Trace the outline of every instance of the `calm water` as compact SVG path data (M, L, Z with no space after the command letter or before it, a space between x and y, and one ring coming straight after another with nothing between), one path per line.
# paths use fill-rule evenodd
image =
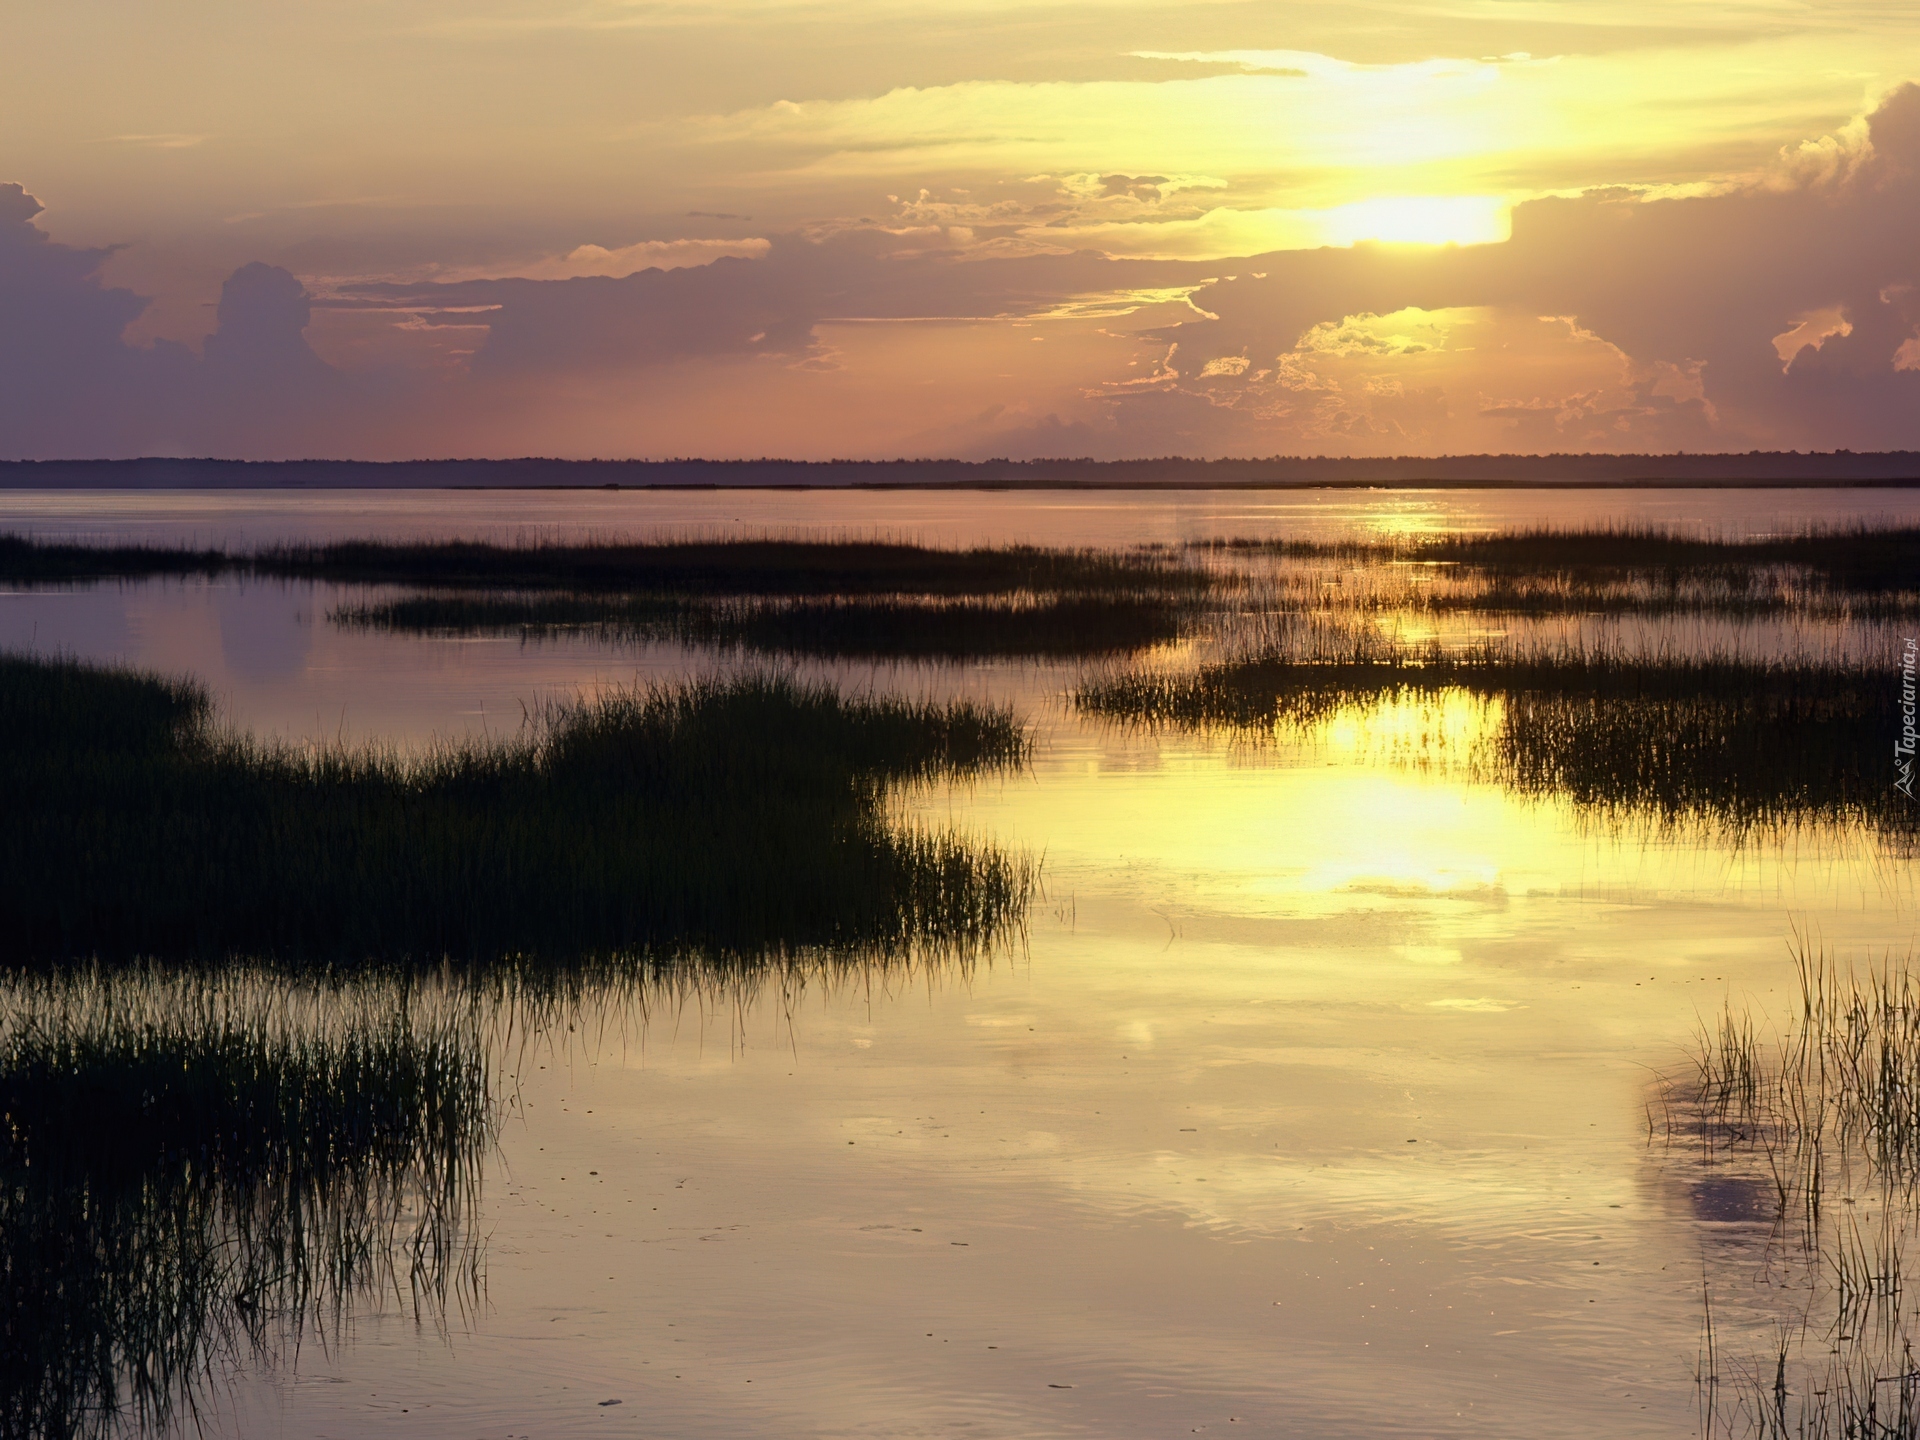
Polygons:
M1258 747L1133 732L1077 719L1062 700L1076 667L1005 665L966 669L833 666L844 685L1009 698L1042 736L1031 772L1005 783L909 798L903 808L1043 853L1045 889L1024 944L982 968L687 996L599 1010L522 1065L520 1101L487 1174L485 1303L439 1329L377 1312L272 1372L239 1375L210 1402L209 1430L251 1436L1474 1436L1695 1435L1703 1273L1733 1335L1771 1316L1739 1237L1752 1227L1650 1136L1651 1072L1681 1063L1694 1028L1730 998L1786 1010L1795 927L1852 956L1907 952L1916 933L1913 866L1866 835L1814 831L1736 846L1699 833L1607 830L1560 802L1529 802L1439 764L1382 763L1394 734L1478 723L1470 716L1356 714L1306 743ZM800 494L0 495L0 529L237 543L311 536L881 532L930 540L1113 544L1214 536L1652 520L1732 533L1856 519L1920 519L1920 496L1768 491L1138 497ZM203 676L240 725L291 737L395 741L517 726L528 698L736 664L672 647L407 637L335 628L329 587L200 582L0 595L0 648L65 652Z

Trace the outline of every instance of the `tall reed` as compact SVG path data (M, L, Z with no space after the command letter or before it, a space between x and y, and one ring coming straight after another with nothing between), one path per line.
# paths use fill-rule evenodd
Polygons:
M293 983L244 968L182 973L142 967L0 978L0 1436L52 1440L167 1428L195 1413L231 1366L273 1357L314 1326L329 1332L358 1310L395 1305L427 1324L478 1294L481 1254L472 1217L495 1113L480 1029L471 1007L386 981Z
M1721 1358L1703 1372L1705 1433L1800 1440L1920 1435L1920 1377L1910 1303L1914 1242L1920 1231L1920 977L1908 960L1853 967L1800 939L1794 949L1799 1002L1777 1031L1749 1011L1730 1006L1701 1030L1692 1067L1664 1082L1663 1109L1681 1161L1727 1178L1746 1177L1765 1199L1766 1257L1758 1269L1767 1286L1756 1292L1751 1259L1741 1262L1739 1277L1721 1277L1721 1288L1782 1298L1773 1342L1761 1353L1741 1355L1722 1332L1709 1347ZM1710 1276L1705 1325L1713 1332L1716 1323Z

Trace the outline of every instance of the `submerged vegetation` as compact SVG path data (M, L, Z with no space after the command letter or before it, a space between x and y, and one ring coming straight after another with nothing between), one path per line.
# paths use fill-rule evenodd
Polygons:
M0 658L0 789L9 796L9 824L0 835L0 957L20 965L97 958L249 956L327 965L399 960L416 964L697 948L746 955L795 947L896 945L977 948L1021 922L1033 878L1029 861L956 836L892 823L885 798L897 784L999 771L1022 763L1028 741L1008 712L975 704L844 698L832 690L764 677L611 693L598 700L540 708L516 740L446 746L415 758L372 749L296 748L225 733L197 687L75 664Z
M479 1032L469 1011L382 983L292 984L245 969L179 974L141 967L0 980L0 1437L51 1440L165 1429L198 1412L211 1382L236 1364L271 1357L311 1327L328 1333L357 1310L396 1301L431 1323L478 1294L480 1251L471 1219L495 1114Z

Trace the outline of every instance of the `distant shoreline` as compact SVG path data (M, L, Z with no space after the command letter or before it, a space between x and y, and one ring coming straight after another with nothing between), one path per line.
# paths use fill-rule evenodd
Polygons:
M259 461L179 459L0 461L0 490L309 490L800 491L1276 491L1422 489L1458 490L1889 489L1920 488L1920 452L1840 453L1821 454L1581 455L1328 458L980 461L603 460Z
M677 483L574 485L461 485L438 487L454 491L527 490L582 492L848 492L871 493L932 492L1015 493L1063 491L1098 492L1180 492L1203 493L1279 491L1485 490L1522 491L1800 489L1823 490L1864 489L1879 490L1920 489L1920 477L1912 478L1853 480L1670 480L1655 478L1589 481L1445 480L1177 482L1082 481L1067 480L1022 482L896 482L719 484Z

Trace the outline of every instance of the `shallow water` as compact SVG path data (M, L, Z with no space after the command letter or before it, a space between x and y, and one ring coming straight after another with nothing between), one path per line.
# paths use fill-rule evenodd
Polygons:
M1785 1015L1796 927L1848 955L1906 953L1916 932L1913 865L1866 834L1817 829L1735 843L1687 830L1610 829L1561 801L1528 801L1443 764L1398 764L1347 731L1262 746L1133 732L1076 718L1061 701L1075 666L819 667L844 683L1006 697L1040 727L1032 770L1008 781L906 799L902 809L1042 853L1046 891L1023 942L984 966L594 1005L519 1067L517 1101L485 1180L485 1303L436 1330L395 1309L268 1371L231 1377L203 1417L212 1433L284 1436L1159 1436L1200 1432L1348 1436L1666 1436L1696 1433L1703 1276L1724 1308L1723 1348L1764 1331L1739 1201L1661 1143L1652 1072L1681 1064L1700 1018L1748 998ZM1433 495L1054 497L971 495L0 496L0 528L230 541L286 536L716 529L882 531L932 539L1116 543L1222 534L1628 519L1732 529L1916 512L1906 494ZM739 663L674 648L396 636L330 626L328 587L193 582L0 595L0 648L61 651L205 677L238 724L285 736L406 742L517 723L532 696Z

